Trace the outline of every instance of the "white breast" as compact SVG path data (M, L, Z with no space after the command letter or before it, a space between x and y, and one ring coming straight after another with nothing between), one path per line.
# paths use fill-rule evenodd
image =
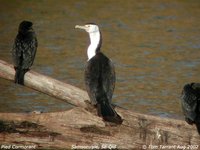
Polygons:
M90 44L87 50L88 61L93 57L96 55L96 50L99 44L100 40L100 32L99 31L95 32L89 33L90 39Z

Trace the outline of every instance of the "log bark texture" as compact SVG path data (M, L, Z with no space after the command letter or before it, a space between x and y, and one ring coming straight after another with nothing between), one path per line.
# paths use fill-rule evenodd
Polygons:
M200 143L200 137L197 132L195 127L187 124L183 121L174 119L164 118L137 113L117 107L115 109L124 120L121 126L105 122L101 118L97 116L95 111L88 111L88 105L84 101L89 99L86 92L70 85L31 71L25 75L25 85L29 87L66 101L74 105L79 106L67 111L48 113L0 113L0 144L34 145L38 148L50 148L54 149L63 148L69 149L70 148L77 148L81 149L88 148L102 148L133 149L152 149L152 146L156 146L159 149L169 149L172 145L171 149L181 149L181 147L191 148L190 145L195 149L200 149L199 145ZM5 79L12 80L14 79L14 71L13 66L3 61L0 61L0 76ZM165 148L161 146L166 146Z

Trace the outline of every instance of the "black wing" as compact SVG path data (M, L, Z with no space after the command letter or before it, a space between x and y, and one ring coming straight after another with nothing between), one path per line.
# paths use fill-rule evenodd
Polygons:
M37 45L38 45L36 37L35 36L31 39L33 40L28 41L27 44L24 45L25 49L24 50L24 56L23 60L24 58L24 63L22 67L26 69L27 68L31 67L34 61L37 49Z
M20 65L20 60L22 53L23 48L22 48L20 39L17 37L16 37L13 47L12 51L12 55L14 66L17 67Z
M93 105L97 104L97 98L96 100L97 94L99 83L98 84L99 78L100 69L99 66L99 60L94 59L94 57L97 57L95 56L87 62L85 70L85 83L86 89L92 103Z
M183 89L181 102L184 115L185 115L186 119L188 119L193 122L194 122L198 114L197 115L198 109L197 111L198 107L198 97L196 91L193 89L191 84L186 84Z
M115 82L116 78L115 76L115 72L114 63L113 65L112 61L107 58L107 64L104 65L102 79L103 77L103 88L106 93L107 97L107 98L111 104L111 102L115 86Z
M36 33L32 33L29 38L25 39L21 38L18 36L16 38L13 46L12 53L13 60L14 64L16 67L21 66L23 70L24 69L27 69L32 66L35 56L37 49L37 40L35 34Z

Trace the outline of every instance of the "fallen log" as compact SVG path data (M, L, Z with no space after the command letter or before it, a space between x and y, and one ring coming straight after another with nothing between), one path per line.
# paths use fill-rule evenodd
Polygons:
M87 106L85 102L85 100L89 100L89 98L86 92L82 90L81 89L66 83L61 82L52 78L38 73L31 70L25 74L24 81L25 86L46 94L67 102L73 105L82 107L86 108ZM13 67L13 65L7 63L7 62L0 60L0 77L12 81L14 80L15 71Z
M29 87L66 101L74 105L79 106L67 111L48 113L0 113L0 143L5 145L12 144L21 146L26 145L34 146L37 148L52 148L56 149L58 148L89 149L93 148L100 149L106 148L128 149L169 149L170 147L176 149L181 149L181 146L188 148L198 149L200 142L200 137L197 132L195 127L186 124L185 121L167 118L162 118L154 116L137 113L117 107L115 109L124 120L121 126L105 122L93 112L88 111L88 104L84 101L89 99L87 93L80 89L67 84L37 73L30 71L25 76L25 86ZM0 77L10 80L13 80L14 76L14 71L13 66L3 61L0 61Z

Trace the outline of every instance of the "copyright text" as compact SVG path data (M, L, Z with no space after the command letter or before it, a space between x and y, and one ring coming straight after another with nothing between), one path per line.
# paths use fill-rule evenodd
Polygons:
M161 150L159 149L168 150L177 150L175 149L182 150L197 150L199 147L199 145L144 145L143 144L142 149L149 149L154 150L158 149Z

